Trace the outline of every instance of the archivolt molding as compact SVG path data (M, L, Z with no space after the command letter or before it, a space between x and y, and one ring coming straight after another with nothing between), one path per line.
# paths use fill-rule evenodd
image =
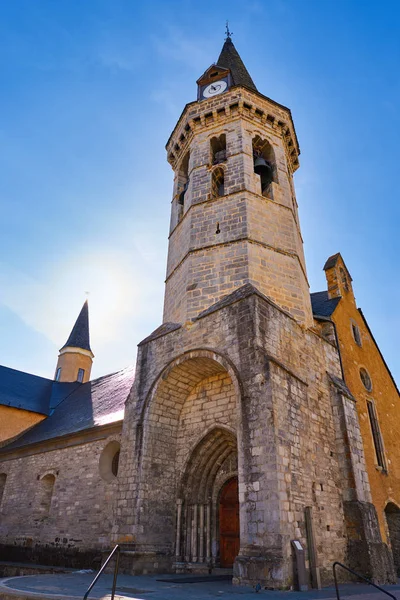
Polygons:
M201 502L205 503L215 495L215 483L217 480L219 472L227 459L231 456L237 461L237 439L235 433L226 427L214 426L202 438L193 448L186 463L183 476L180 483L179 490L179 497L194 502Z
M162 385L166 385L169 377L175 375L174 370L178 378L181 373L186 383L173 389L177 399L182 399L182 404L194 386L204 379L213 375L220 373L227 372L231 379L239 402L243 396L243 392L238 372L235 366L230 359L215 350L211 349L198 348L187 351L174 359L158 373L149 391L142 407L139 424L143 425L150 415L151 410ZM182 370L182 366L188 367Z
M37 480L42 480L46 477L50 475L54 477L56 480L59 474L59 470L56 468L44 468L39 471L39 472L37 476Z

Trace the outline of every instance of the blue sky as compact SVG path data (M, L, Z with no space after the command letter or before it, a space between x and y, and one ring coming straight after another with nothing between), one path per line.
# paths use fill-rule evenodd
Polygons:
M89 290L92 342L95 354L94 377L123 367L135 361L137 343L161 323L172 179L172 172L166 161L164 146L186 102L196 99L196 79L217 58L224 39L225 20L229 18L234 42L259 90L292 110L301 149L300 166L295 178L311 291L326 289L322 267L327 257L340 250L353 277L356 296L395 377L400 380L397 335L400 328L398 142L400 131L400 6L397 1L335 0L164 1L138 2L131 0L3 0L0 4L0 210L0 364L52 378L59 348L65 341Z

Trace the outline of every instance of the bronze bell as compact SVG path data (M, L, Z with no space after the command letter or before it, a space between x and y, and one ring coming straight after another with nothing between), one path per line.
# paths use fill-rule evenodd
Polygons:
M254 159L254 172L260 175L261 181L261 186L263 193L273 180L273 173L271 165L261 156L256 156Z

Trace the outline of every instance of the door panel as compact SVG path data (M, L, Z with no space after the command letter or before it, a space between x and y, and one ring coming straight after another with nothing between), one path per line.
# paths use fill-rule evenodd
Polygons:
M222 490L220 498L219 511L220 535L220 561L221 567L232 567L235 559L239 552L240 541L239 514L238 485L238 480L235 478L226 483Z

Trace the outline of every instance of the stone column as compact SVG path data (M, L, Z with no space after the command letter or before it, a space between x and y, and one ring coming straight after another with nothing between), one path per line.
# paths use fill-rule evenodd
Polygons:
M211 564L211 508L211 501L209 501L206 506L206 546L207 562Z
M198 505L194 503L193 507L193 511L192 532L192 562L197 562L197 557L198 535Z
M200 503L199 508L199 562L204 562L204 505Z
M177 499L177 510L176 533L176 548L175 552L176 558L177 561L181 561L181 539L182 517L182 501L181 499Z
M191 505L188 504L186 508L186 520L185 543L185 562L190 562L191 540L191 519L192 509Z

